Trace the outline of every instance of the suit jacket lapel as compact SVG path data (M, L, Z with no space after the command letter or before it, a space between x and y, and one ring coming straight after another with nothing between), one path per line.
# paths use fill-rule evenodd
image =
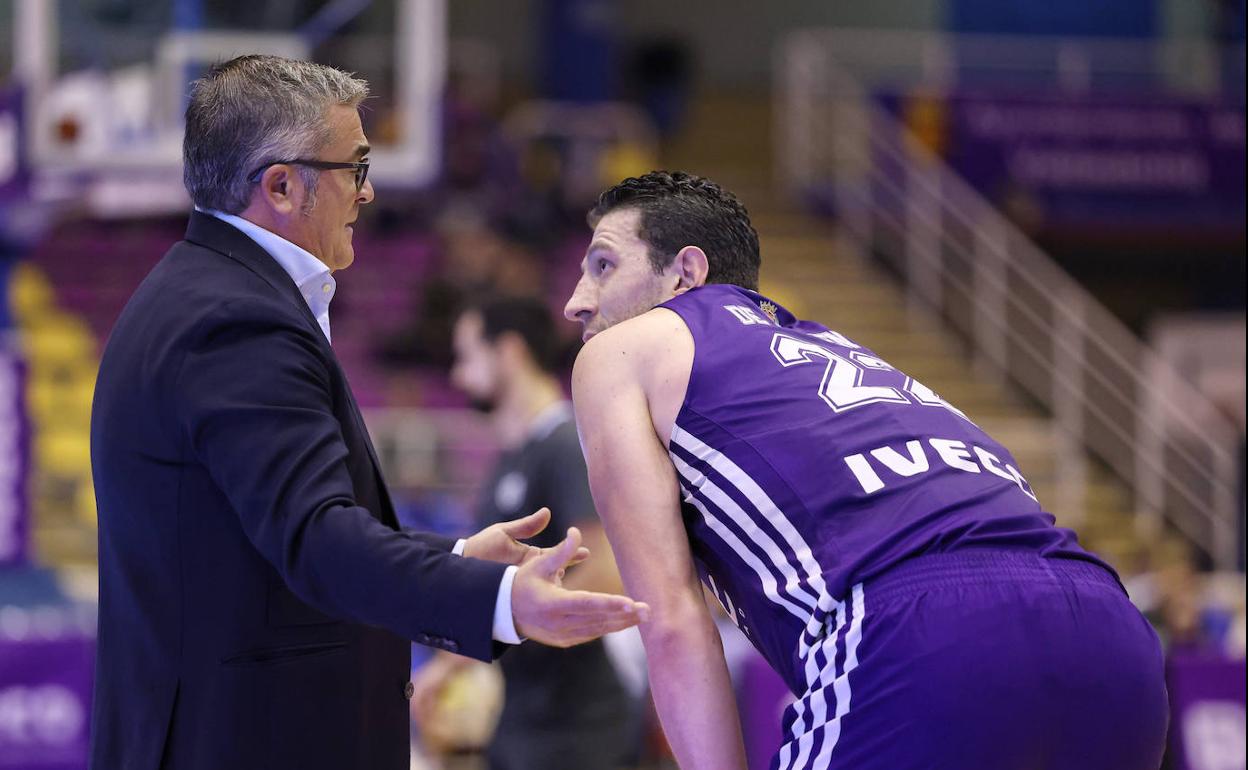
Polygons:
M278 294L295 305L318 338L332 354L332 348L295 283L278 262L250 237L230 224L205 213L193 210L184 239L223 254L240 263L269 283Z
M251 238L230 224L205 213L192 211L184 240L215 250L240 263L269 283L275 291L296 306L337 369L345 384L348 380L328 340L295 283L278 262ZM348 384L346 388L347 408L362 437L377 480L380 498L386 510L374 512L380 520L392 526L397 526L392 504L382 475L380 462L357 404Z

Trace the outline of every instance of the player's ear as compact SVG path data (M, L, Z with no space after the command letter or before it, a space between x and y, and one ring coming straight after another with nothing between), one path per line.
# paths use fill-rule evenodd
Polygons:
M706 283L709 270L709 263L706 253L698 246L686 246L679 251L673 261L673 267L677 280L676 293L679 294L694 288L700 287Z

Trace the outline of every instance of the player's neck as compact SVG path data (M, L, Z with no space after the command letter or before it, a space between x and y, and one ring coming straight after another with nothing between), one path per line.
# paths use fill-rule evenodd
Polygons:
M551 406L565 398L557 380L544 373L527 372L520 375L506 390L494 414L494 424L501 443L506 448L518 446L528 438L535 420Z

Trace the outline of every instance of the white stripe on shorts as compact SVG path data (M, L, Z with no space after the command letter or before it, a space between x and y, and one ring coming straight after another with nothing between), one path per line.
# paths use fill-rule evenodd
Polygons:
M826 663L816 672L812 664L817 656L812 653L807 660L806 673L810 690L794 704L796 717L791 728L792 739L782 746L779 755L779 770L827 770L841 734L841 720L850 710L852 694L849 676L858 666L858 648L862 638L863 620L865 613L865 592L861 582L851 589L852 614L845 640L846 655L841 674L836 674L836 645L847 615L844 601L836 606L837 626L818 645L825 655ZM812 755L816 731L824 730L823 740L817 752ZM829 689L834 703L833 716L828 720L828 701ZM809 701L810 725L806 726L805 714ZM792 754L796 743L797 755Z
M823 745L819 754L812 766L812 770L827 770L831 760L831 754L838 742L841 732L841 720L849 712L851 704L851 690L849 676L858 666L858 647L862 637L865 608L865 592L862 583L857 583L852 590L853 617L846 639L846 659L842 672L832 683L836 705L835 715L826 728Z

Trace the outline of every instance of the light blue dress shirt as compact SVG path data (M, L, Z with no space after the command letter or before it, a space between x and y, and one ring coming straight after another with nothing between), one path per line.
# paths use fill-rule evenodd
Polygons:
M329 313L329 306L336 291L336 282L327 266L311 253L276 234L242 217L213 210L199 210L235 227L252 239L271 256L293 280L327 339L332 342ZM518 645L522 640L515 628L511 608L511 591L517 568L509 565L500 584L493 619L493 638L500 642ZM467 541L459 540L453 551L460 556Z

